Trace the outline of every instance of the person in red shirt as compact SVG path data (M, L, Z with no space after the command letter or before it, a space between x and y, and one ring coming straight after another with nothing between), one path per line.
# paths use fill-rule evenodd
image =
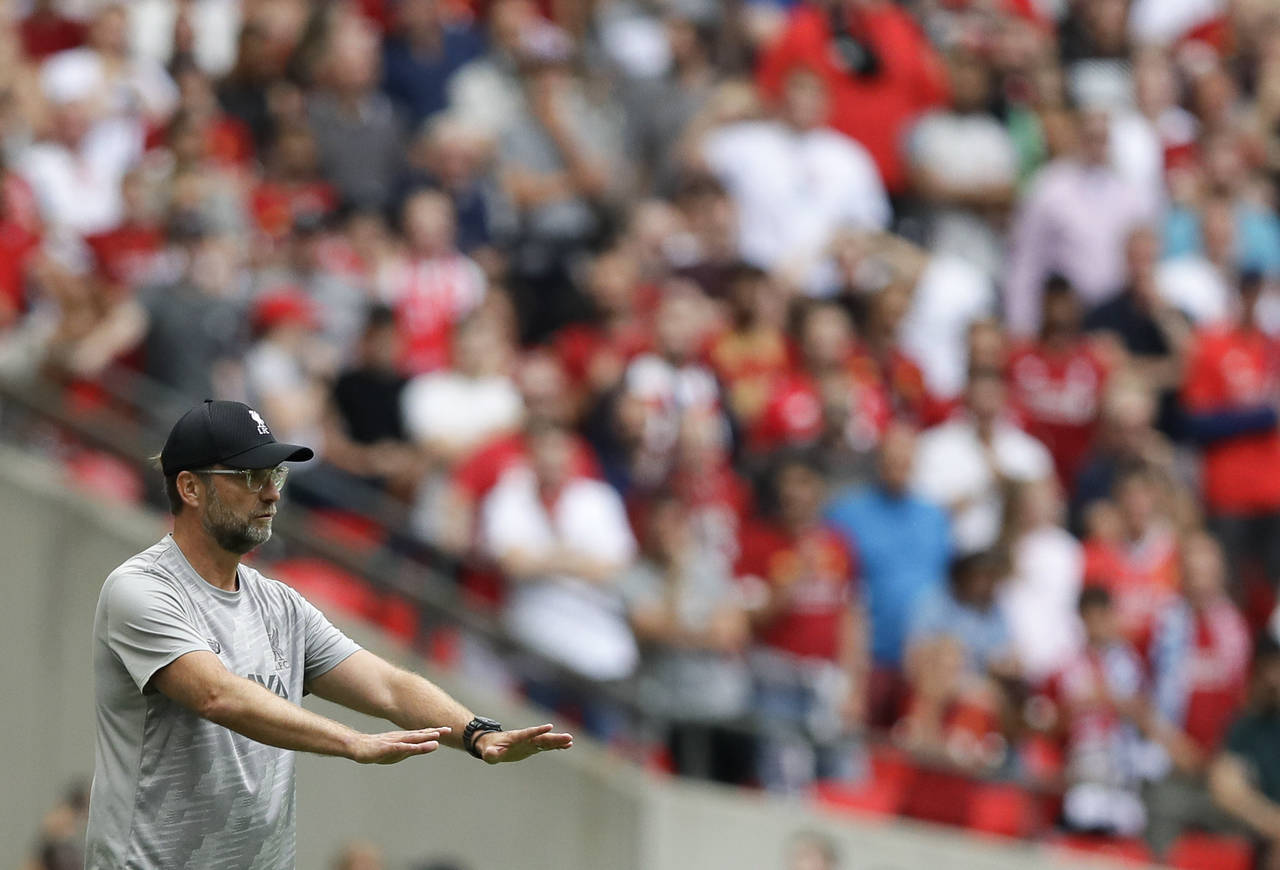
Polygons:
M649 348L651 341L651 324L637 312L636 298L639 279L635 258L623 248L613 248L598 255L589 268L584 288L591 311L591 319L587 322L570 324L557 331L551 343L571 381L571 388L583 407L616 386L631 359Z
M756 423L766 404L775 381L786 374L790 361L790 352L783 326L785 307L782 295L762 269L741 263L734 271L729 283L728 305L730 325L711 340L707 353L708 361L724 386L729 406L741 426L749 429Z
M402 221L408 249L406 257L388 270L382 290L396 313L404 348L401 367L408 374L415 375L440 369L448 365L451 357L451 336L455 325L480 306L487 291L486 278L476 263L457 250L454 208L451 200L441 192L424 190L410 196L403 206Z
M1197 332L1190 350L1182 396L1187 434L1204 448L1203 491L1211 526L1227 553L1234 595L1238 598L1242 590L1241 572L1246 563L1259 562L1270 585L1280 580L1280 435L1276 405L1280 389L1280 362L1275 341L1258 327L1254 312L1265 280L1259 275L1248 275L1241 279L1237 310L1231 322Z
M1053 457L1060 482L1070 488L1094 440L1109 369L1090 340L1081 333L1082 313L1075 292L1065 278L1053 276L1046 283L1043 300L1043 319L1039 339L1014 349L1008 365L1011 401L1024 421L1025 430L1045 445Z
M775 380L771 394L748 438L750 448L759 453L783 446L807 446L815 444L823 434L825 404L830 404L838 393L847 397L845 439L853 449L865 453L874 448L892 417L891 407L882 383L854 365L855 337L851 320L843 307L830 301L810 304L800 315L798 327L800 363L788 374Z
M1140 648L1150 632L1153 618L1176 594L1179 582L1179 562L1178 541L1173 527L1160 510L1158 484L1151 471L1141 466L1127 469L1118 477L1113 489L1114 504L1094 509L1094 530L1085 543L1085 584L1104 587L1112 594L1117 618L1124 636Z
M744 538L744 550L739 571L747 588L757 646L751 656L757 687L756 709L771 736L761 742L759 778L768 789L798 792L815 778L849 778L855 769L853 731L863 720L869 663L864 615L854 599L856 568L854 557L843 538L820 521L827 492L823 476L804 456L785 456L770 477L776 508L777 524L765 525Z
M128 298L152 276L165 244L165 234L154 208L150 206L146 179L142 171L134 168L122 179L123 220L112 229L86 237L85 241L93 255L95 274L103 292L112 299Z
M946 417L946 407L931 395L925 384L923 372L917 362L902 349L899 340L900 329L911 305L911 290L906 284L893 284L878 292L870 302L863 339L858 344L852 361L857 381L871 383L879 381L896 417L907 420L918 426L931 426Z
M801 4L793 11L781 37L763 52L758 69L758 83L766 96L777 100L789 72L801 66L813 69L825 80L830 96L830 126L861 142L874 158L889 194L903 194L908 180L902 145L907 126L928 108L944 104L948 98L947 74L942 63L907 10L887 0L834 0Z
M272 243L281 243L300 215L331 215L337 207L337 196L332 186L321 177L315 140L306 125L290 125L277 132L270 146L266 163L266 175L256 185L250 195L250 210L258 230Z

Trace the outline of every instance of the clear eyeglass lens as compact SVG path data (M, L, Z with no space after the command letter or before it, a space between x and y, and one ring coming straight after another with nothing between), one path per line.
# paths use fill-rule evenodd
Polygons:
M246 471L246 477L248 488L253 492L260 492L269 482L277 490L283 488L288 472L288 468L284 466L278 466L270 469L257 469Z

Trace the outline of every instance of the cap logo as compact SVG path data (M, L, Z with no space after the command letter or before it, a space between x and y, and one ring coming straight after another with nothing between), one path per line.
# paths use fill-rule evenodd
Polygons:
M258 412L251 409L248 413L257 425L257 432L261 435L270 435L270 432L265 422Z

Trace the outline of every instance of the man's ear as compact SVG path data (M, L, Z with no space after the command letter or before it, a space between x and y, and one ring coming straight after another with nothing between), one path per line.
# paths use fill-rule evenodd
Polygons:
M192 472L184 470L177 475L176 484L178 493L184 504L188 507L195 509L199 507L202 496L199 476Z

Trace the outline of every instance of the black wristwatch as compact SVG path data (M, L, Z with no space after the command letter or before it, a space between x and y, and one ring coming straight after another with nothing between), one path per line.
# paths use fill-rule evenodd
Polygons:
M483 756L475 744L475 740L478 734L486 732L500 732L504 730L502 725L494 720L483 717L477 716L466 725L462 737L463 747L472 755L478 759L483 759Z

